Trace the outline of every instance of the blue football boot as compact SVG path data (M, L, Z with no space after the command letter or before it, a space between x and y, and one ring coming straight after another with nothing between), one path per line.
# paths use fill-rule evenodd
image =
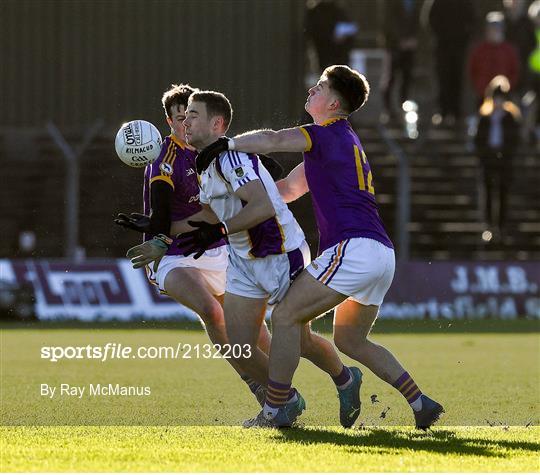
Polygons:
M275 417L271 418L267 418L262 410L255 418L244 421L243 426L245 428L261 427L282 428L291 427L299 416L300 416L306 407L305 399L297 392L297 400L286 404L279 409Z
M340 403L340 422L343 427L350 428L359 417L361 408L360 394L360 389L362 382L362 374L359 368L355 367L349 367L352 379L352 383L347 388L340 390L338 388L338 395Z
M267 392L266 388L261 385L259 385L259 387L255 390L254 395L255 396L257 401L261 407L264 407Z

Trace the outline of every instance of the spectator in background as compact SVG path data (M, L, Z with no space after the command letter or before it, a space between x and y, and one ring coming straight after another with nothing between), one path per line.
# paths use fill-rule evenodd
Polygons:
M465 58L470 39L474 30L476 15L473 2L469 0L434 0L425 4L429 8L429 25L435 37L435 50L436 74L438 82L438 91L439 113L433 116L433 123L437 125L443 120L451 126L461 115L462 89Z
M419 36L421 0L387 0L385 3L386 9L384 31L385 40L388 56L385 73L383 74L382 89L385 112L389 117L395 116L395 112L392 106L392 95L394 86L398 77L400 77L399 95L400 105L408 99L415 57L418 46L418 34Z
M483 174L483 184L485 200L485 218L490 228L496 228L500 235L504 236L505 229L508 191L512 180L512 161L519 141L520 115L519 108L509 99L510 83L507 77L497 75L487 86L484 100L479 110L480 116L475 142L476 152L480 160ZM492 198L498 193L498 202ZM496 210L495 214L493 209L494 203Z
M526 0L503 0L506 30L506 38L517 50L519 56L520 66L520 78L515 88L521 98L525 94L531 85L531 75L529 74L528 61L530 56L536 45L535 33L533 24L528 15Z
M356 23L352 22L349 18L342 3L334 0L308 0L306 4L305 25L305 32L307 39L311 41L314 47L317 57L319 70L316 72L317 76L328 66L335 64L348 64L350 51L354 45L354 43L358 30Z
M492 79L498 75L503 75L508 79L511 90L517 85L520 73L519 66L519 57L515 47L505 39L505 32L504 15L500 12L489 12L486 17L485 39L476 45L471 51L468 61L468 73L477 97L478 105L482 102L486 88Z

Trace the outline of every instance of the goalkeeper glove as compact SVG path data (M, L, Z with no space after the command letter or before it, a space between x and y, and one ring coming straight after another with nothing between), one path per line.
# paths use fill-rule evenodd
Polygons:
M143 233L151 233L151 221L149 216L143 214L137 213L132 213L128 216L127 214L123 213L119 213L114 221L117 225Z
M201 221L188 221L188 224L196 229L195 230L177 235L176 238L179 240L177 244L178 247L184 249L183 255L186 256L195 253L194 259L200 258L205 251L213 244L227 237L227 230L225 224L222 222L216 224L212 224Z
M196 165L197 173L200 175L207 169L213 160L217 157L223 152L229 150L229 143L230 139L224 136L225 137L221 137L214 142L203 149L197 156L196 161Z
M159 234L152 239L131 248L127 252L126 256L130 259L134 269L142 267L149 264L153 261L154 262L153 271L156 272L162 258L166 253L172 241L172 239L165 235Z

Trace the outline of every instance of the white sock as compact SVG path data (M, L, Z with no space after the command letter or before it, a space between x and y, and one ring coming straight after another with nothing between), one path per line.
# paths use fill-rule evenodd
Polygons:
M352 375L350 375L349 380L345 383L342 385L336 385L337 389L340 390L346 389L351 383L352 385L353 380Z
M279 408L276 408L272 407L265 403L264 407L263 408L263 413L266 419L272 419L277 415Z
M298 396L296 391L295 390L293 396L288 399L287 402L288 403L293 403L297 401L298 400Z
M410 403L410 405L415 412L417 412L421 410L422 408L422 401L421 396L414 401Z

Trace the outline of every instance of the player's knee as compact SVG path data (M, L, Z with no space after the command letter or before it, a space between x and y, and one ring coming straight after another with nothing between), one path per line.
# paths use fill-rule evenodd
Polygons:
M290 317L292 316L286 312L278 311L274 311L271 318L273 327L284 326L290 326L294 324L294 320Z
M215 327L224 325L224 321L223 310L221 306L217 300L213 299L205 302L202 306L200 311L200 315L206 325Z
M312 355L312 340L310 332L302 334L300 350L301 350L301 356L304 357L308 357L311 353Z
M338 350L344 354L348 356L353 355L358 355L359 352L362 352L364 347L367 340L356 335L351 335L344 332L342 333L335 333L334 342Z
M335 335L334 339L334 343L337 349L341 352L347 355L347 351L349 347L347 340L343 337L339 335Z
M306 337L304 335L301 341L301 356L309 359L309 357L317 353L316 350L316 345L314 341L309 337Z
M279 304L274 310L271 317L273 327L279 325L284 326L288 326L295 325L301 322L296 318L296 314L290 310L287 306Z
M259 328L253 328L247 325L242 327L227 325L226 329L228 340L231 346L242 347L257 348L257 342L256 333ZM250 352L247 352L248 356L250 356Z

